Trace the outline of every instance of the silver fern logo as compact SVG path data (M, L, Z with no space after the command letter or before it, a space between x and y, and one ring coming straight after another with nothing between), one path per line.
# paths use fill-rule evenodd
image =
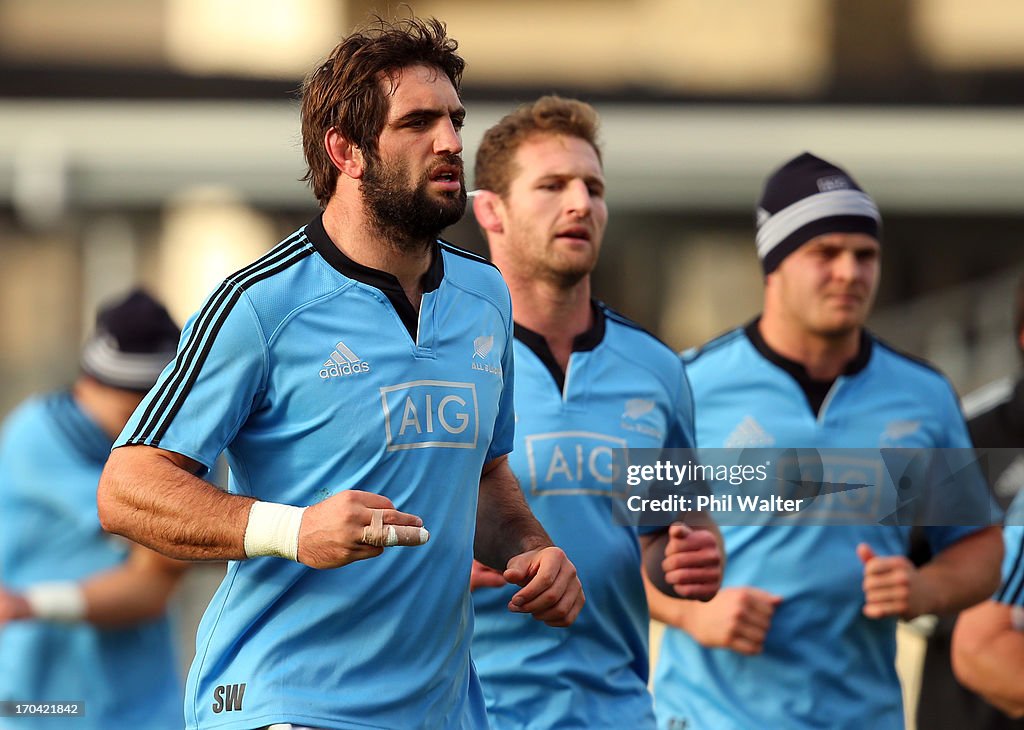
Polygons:
M494 335L489 335L476 337L473 341L473 355L471 359L471 369L498 376L502 376L502 367L500 362L488 362L487 358L491 354L494 347ZM477 357L483 362L476 362Z
M483 359L490 353L493 348L494 342L494 336L492 335L476 337L473 342L474 352L474 356Z
M880 447L909 446L913 444L907 440L921 430L921 420L899 420L888 423L880 438Z
M623 417L636 420L650 412L654 409L654 401L647 399L636 398L626 401Z
M620 427L624 430L642 434L659 440L663 440L663 423L659 413L655 411L655 403L652 399L638 398L626 400L624 410L620 419Z

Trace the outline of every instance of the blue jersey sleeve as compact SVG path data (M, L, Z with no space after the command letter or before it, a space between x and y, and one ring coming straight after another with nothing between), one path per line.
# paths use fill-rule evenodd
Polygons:
M505 344L501 360L503 387L490 446L487 452L487 462L512 451L514 443L515 415L514 410L514 342L512 326L511 303L508 293L508 306L501 312L505 323Z
M959 495L947 494L939 495L939 501L944 504L940 511L951 514L958 512L965 514L977 514L984 524L950 526L935 526L925 527L926 536L933 552L937 553L972 533L990 526L989 518L998 508L990 499L984 476L979 467L966 451L974 448L955 392L950 384L943 379L944 389L937 405L941 410L937 420L944 428L939 448L965 450L948 453L948 461L962 463L962 468L951 472L957 473L956 487L962 491Z
M677 388L674 394L669 395L670 401L671 415L667 432L665 439L664 448L675 449L696 449L694 411L694 404L691 386L682 361L680 360L679 376L677 380ZM645 536L655 535L667 530L667 526L637 526L638 535Z
M1024 525L1006 525L1003 534L1005 549L1002 571L1002 583L994 598L997 602L1024 607Z
M952 387L947 383L946 393L942 405L944 409L944 417L941 422L946 425L945 443L941 445L947 448L970 449L974 447L956 394Z
M684 366L681 359L680 364L682 365L679 380L679 390L676 399L675 417L669 438L666 443L667 448L696 448L695 423L695 409L692 388Z
M265 381L267 370L267 345L257 317L244 293L226 282L207 301L204 306L189 322L183 332L178 354L137 409L114 445L144 444L179 453L211 468L222 450L228 445L252 411Z
M1024 491L1018 493L1007 512L1006 523L1003 533L1005 551L1002 566L1002 583L994 598L997 602L1024 607Z

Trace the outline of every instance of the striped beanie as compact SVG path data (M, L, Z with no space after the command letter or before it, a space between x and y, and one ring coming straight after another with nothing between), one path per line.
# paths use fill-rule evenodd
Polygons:
M880 214L873 200L846 171L805 151L783 165L768 178L757 207L757 250L765 275L775 270L784 258L814 237L829 233L864 233L879 239L881 226Z
M109 386L134 391L147 391L154 385L163 369L174 357L181 332L162 305L143 290L134 290L125 297L101 308L97 316L95 330L86 343L81 356L81 369L88 375Z

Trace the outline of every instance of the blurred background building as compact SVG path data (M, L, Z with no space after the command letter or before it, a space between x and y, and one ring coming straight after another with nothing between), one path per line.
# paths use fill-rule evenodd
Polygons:
M416 0L411 10L444 19L469 63L465 79L467 169L482 131L515 104L551 91L592 101L601 112L611 218L596 294L679 348L692 346L757 313L762 289L753 244L753 206L768 170L805 149L845 165L879 202L885 220L884 273L874 328L902 348L935 361L963 392L1017 368L1010 313L1013 286L1024 259L1024 8L1015 0L519 0ZM140 280L168 302L179 321L196 309L211 286L318 213L315 202L299 178L304 174L295 92L305 71L369 13L408 14L408 5L357 0L0 0L0 414L31 391L72 380L80 343L97 302ZM456 243L483 250L471 215L446 233Z
M465 79L467 164L483 129L514 104L551 90L591 100L601 110L612 217L597 293L677 347L692 346L756 312L761 287L752 246L752 207L765 173L804 148L847 166L879 202L885 218L884 277L875 327L902 347L938 362L963 392L1015 366L1008 305L1024 242L1024 10L1018 0L690 0L471 2L467 0L421 0L414 12L444 18L470 63ZM407 14L409 7L362 0L0 0L0 413L31 390L72 378L78 345L96 302L140 279L168 301L180 320L195 310L213 284L317 213L303 176L295 93L304 71L371 12ZM481 241L471 216L447 233L453 240L479 250Z

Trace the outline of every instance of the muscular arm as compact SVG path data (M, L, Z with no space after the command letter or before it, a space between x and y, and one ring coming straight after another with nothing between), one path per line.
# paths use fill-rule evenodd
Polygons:
M553 546L552 540L533 514L523 497L521 489L509 465L506 456L502 456L486 464L481 477L477 515L477 526L474 547L475 558L487 566L503 572L512 557L530 551Z
M857 552L864 564L863 586L865 595L864 614L870 618L897 616L907 620L923 614L948 614L964 609L991 596L998 587L1000 579L999 569L1003 550L1000 527L989 527L970 534L941 551L926 565L918 569L903 555L876 556L867 544L857 546Z
M697 642L708 648L726 648L744 655L755 655L761 652L772 622L774 612L782 601L781 597L753 587L729 587L721 589L707 602L670 597L652 585L645 571L644 582L652 618L685 631Z
M673 598L666 593L663 586L655 583L648 574L645 554L645 562L643 568L643 581L646 592L650 615L652 619L687 631L687 606L689 602L677 597Z
M98 573L78 584L85 606L84 621L105 628L124 627L159 618L188 564L164 557L142 546L135 545L124 563L112 569ZM6 621L38 619L25 595L9 592L0 588L0 626Z
M998 589L1000 582L1000 565L1003 553L1003 545L1000 527L988 527L963 538L942 551L919 570L932 600L928 612L938 614L952 613L976 604L991 596Z
M986 601L961 613L957 621L952 640L952 661L955 674L963 684L983 696L991 703L1013 717L1024 717L1024 684L1020 681L1024 672L1024 633L1012 627L1011 606L993 601Z
M245 558L244 535L252 498L228 494L194 475L199 465L182 455L147 446L124 446L113 451L102 474L97 494L100 521L105 530L121 535L170 557L185 560L236 560Z
M146 446L127 446L114 450L101 477L98 493L99 515L104 529L122 535L173 558L193 560L240 560L246 558L245 536L254 499L225 493L192 474L199 466L182 455ZM337 568L355 561L375 557L383 552L382 542L366 542L368 528L376 532L382 527L373 527L375 513L383 527L394 526L400 531L398 545L420 545L423 522L418 516L396 511L390 500L379 494L357 490L343 490L308 508L302 514L297 537L297 560L317 569Z
M663 532L640 537L644 571L650 585L670 597L710 601L720 586L725 565L725 549L721 533L712 519L703 512L688 513L682 522L677 522Z
M526 503L518 483L507 462L507 457L502 456L486 464L481 477L474 553L480 562L501 572L504 581L522 586L507 605L513 613L527 613L551 626L562 627L571 625L584 605L585 599L575 567L562 550L555 546Z
M86 621L104 627L124 626L158 618L163 613L172 594L187 567L187 563L170 559L137 544L132 550L127 561L117 568L96 575L81 584L87 606Z
M774 611L781 601L780 597L754 587L737 587L721 588L725 562L725 549L721 534L714 522L705 513L691 513L685 523L672 524L666 535L650 537L645 548L643 575L650 613L654 619L683 630L705 647L729 649L745 655L753 655L761 652L771 624Z

